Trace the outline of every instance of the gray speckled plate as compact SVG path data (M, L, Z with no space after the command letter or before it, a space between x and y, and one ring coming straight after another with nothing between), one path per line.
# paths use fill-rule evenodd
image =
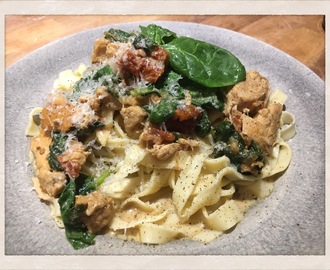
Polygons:
M28 165L28 140L24 134L28 121L28 115L32 107L41 105L44 97L52 88L53 82L60 71L70 68L75 69L81 63L88 64L94 40L102 35L109 26L82 32L54 42L40 49L17 62L6 70L5 85L5 214L5 255L32 254L36 255L51 254L96 254L129 255L172 254L181 255L208 254L217 255L306 254L312 255L325 254L325 108L325 93L323 81L306 67L288 55L262 42L241 34L223 29L197 24L165 21L156 23L182 35L189 36L216 44L229 50L237 56L247 68L257 70L269 79L272 87L283 90L288 96L287 109L295 114L297 123L297 134L291 143L293 154L292 162L288 170L276 183L275 189L271 196L250 209L245 218L233 231L206 245L186 240L181 240L158 246L149 246L98 235L95 245L76 252L66 240L64 230L59 230L50 216L48 207L39 201L31 182L31 169ZM139 24L148 24L144 22L115 25L111 26L125 30L138 29Z

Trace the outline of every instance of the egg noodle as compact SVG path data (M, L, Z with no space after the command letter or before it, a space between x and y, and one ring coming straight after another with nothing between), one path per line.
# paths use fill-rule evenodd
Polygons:
M149 148L141 144L139 137L132 136L127 132L122 115L112 108L108 107L99 112L102 126L96 128L84 138L83 144L89 153L80 169L80 175L91 176L95 179L104 178L95 190L103 196L110 198L113 205L111 215L101 232L124 239L150 244L160 244L181 238L191 239L207 243L230 230L242 220L247 209L256 202L269 196L273 189L275 181L279 174L287 169L291 160L291 149L287 142L295 135L295 123L294 116L285 110L281 112L279 128L276 132L276 139L271 148L271 153L265 156L261 170L256 173L245 173L240 171L226 155L213 156L215 145L214 137L210 133L203 137L191 134L188 139L193 139L195 143L188 146L189 150L181 148L165 158L157 158ZM68 70L61 72L54 84L53 95L72 93L77 82L86 76L90 69L81 63L77 70ZM39 197L50 206L52 215L59 227L64 228L59 196L50 195L42 187L40 178L36 172L33 182ZM45 107L38 107L31 110L26 135L33 138L40 136L42 129L39 122ZM287 96L279 90L271 92L268 102L284 105ZM218 112L210 111L209 118L214 123L224 119ZM31 162L38 168L35 155L31 152Z

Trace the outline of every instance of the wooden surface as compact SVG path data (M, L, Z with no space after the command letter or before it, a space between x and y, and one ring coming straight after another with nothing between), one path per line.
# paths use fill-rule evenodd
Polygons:
M304 16L256 15L233 16L231 15L198 15L194 16L188 15L176 16L178 15L162 16L133 16L101 15L94 16L88 15L65 16L59 15L34 16L22 15L16 16L8 14L5 18L5 61L7 67L22 57L48 43L71 34L87 29L115 23L120 23L137 21L160 20L185 21L199 23L221 27L236 31L258 39L272 45L289 54L310 68L323 79L325 78L325 32L323 27L324 21L324 16L302 15Z

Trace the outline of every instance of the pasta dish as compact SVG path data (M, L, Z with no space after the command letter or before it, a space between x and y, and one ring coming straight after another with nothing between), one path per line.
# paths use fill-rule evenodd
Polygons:
M34 108L30 114L26 133L30 138L30 159L34 169L33 185L40 199L50 206L51 214L58 226L65 229L66 237L75 250L94 244L96 235L103 234L148 244L160 244L183 238L208 243L233 228L242 220L247 209L256 202L269 196L273 189L274 182L287 168L291 160L291 150L287 141L295 135L294 116L285 109L286 95L280 90L272 90L268 79L256 70L247 71L238 58L229 51L209 43L184 36L180 36L168 29L152 24L140 27L140 31L128 32L111 28L95 41L89 65L82 64L75 70L66 70L60 73L50 94L46 97L42 106Z

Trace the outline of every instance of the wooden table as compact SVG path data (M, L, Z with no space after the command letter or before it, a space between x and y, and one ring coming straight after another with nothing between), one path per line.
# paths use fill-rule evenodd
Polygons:
M224 15L199 15L141 16L97 15L83 15L67 16L57 15L35 16L20 15L18 16L11 15L5 17L5 65L7 67L22 57L48 43L71 34L87 29L115 23L152 20L161 20L184 21L199 23L226 28L251 36L272 45L289 54L313 70L318 76L324 80L325 76L325 42L324 17L311 15L295 16L290 15L286 16L278 15L246 15L242 16Z

